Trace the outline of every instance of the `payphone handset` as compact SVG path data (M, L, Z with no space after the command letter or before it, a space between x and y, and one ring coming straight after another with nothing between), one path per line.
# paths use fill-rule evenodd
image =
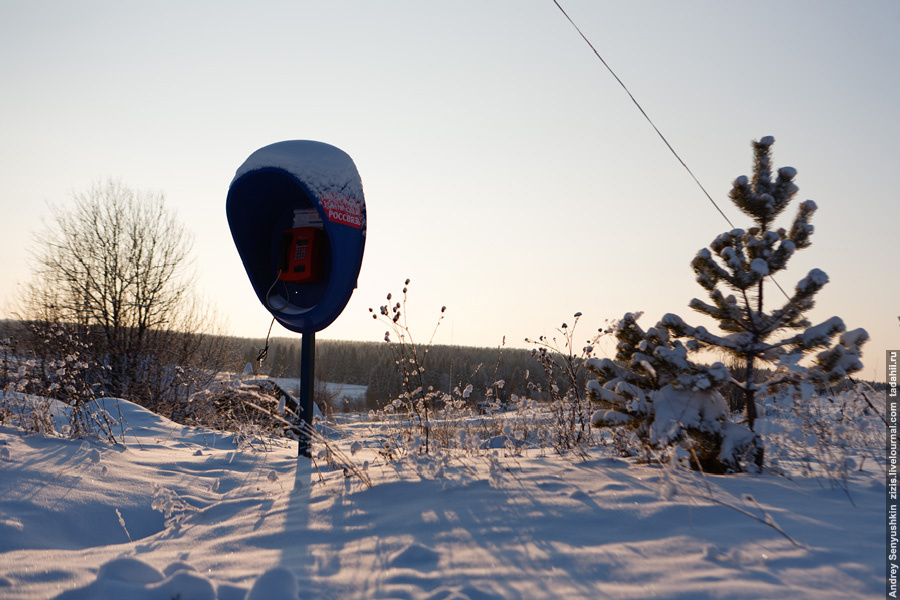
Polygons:
M281 241L278 280L300 283L314 283L322 280L324 275L324 260L326 237L321 218L315 209L300 209L294 211L293 227L283 232Z

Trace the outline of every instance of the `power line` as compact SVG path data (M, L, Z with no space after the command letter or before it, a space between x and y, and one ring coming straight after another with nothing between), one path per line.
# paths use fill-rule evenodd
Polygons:
M624 90L628 95L631 100L658 135L667 147L696 183L715 208L732 228L735 227L692 171L682 159L645 111L624 83L612 69L589 40L562 7L557 0L553 0L554 3L578 33L583 40L587 43L597 57Z
M628 95L631 100L667 147L695 182L710 202L734 230L735 226L725 214L692 171L669 142L620 78L603 58L594 46L560 4L557 0L553 0L554 3L601 62ZM769 275L770 279L788 300L788 295L773 277Z

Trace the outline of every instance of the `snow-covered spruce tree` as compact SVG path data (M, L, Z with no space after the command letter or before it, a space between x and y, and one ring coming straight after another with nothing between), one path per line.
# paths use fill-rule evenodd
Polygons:
M771 227L797 193L795 168L782 167L773 181L771 158L772 136L753 143L755 160L752 181L743 175L735 180L729 196L738 208L753 220L754 226L747 230L735 229L719 236L691 262L698 282L709 292L711 304L694 298L689 307L718 321L720 334L686 324L678 315L668 314L646 334L636 325L634 315L628 315L613 328L618 341L617 363L608 360L592 361L587 365L599 376L589 387L590 397L604 409L596 412L591 423L600 427L618 422L630 424L641 438L653 445L703 439L707 446L687 443L702 468L736 469L748 458L761 467L763 448L756 434L726 420L727 410L715 388L729 382L743 389L748 425L752 431L757 417L756 397L759 391L770 394L786 389L803 394L811 387L835 382L861 369L860 349L869 336L862 328L848 332L838 316L813 326L805 315L814 305L814 297L828 281L827 274L815 268L795 286L794 292L779 308L767 312L764 305L767 277L783 270L794 251L808 247L813 229L810 220L817 207L811 199L801 203L790 230ZM688 361L688 353L706 349L733 356L745 371L742 380L736 380L720 362L708 367ZM818 349L810 367L800 365L802 359ZM761 371L761 362L772 368ZM838 344L830 346L839 333ZM673 413L680 424L672 423Z
M847 332L842 320L836 316L814 326L805 316L815 305L814 297L828 281L828 275L815 268L796 285L793 293L775 310L765 311L764 299L777 302L783 294L766 294L766 284L776 272L782 271L795 251L808 247L814 228L809 222L817 207L811 199L801 203L789 230L772 228L775 219L783 212L798 190L793 181L797 170L782 166L773 182L770 153L775 138L768 136L754 143L754 168L752 181L743 175L735 180L729 196L737 207L755 223L749 230L736 229L716 237L708 249L701 249L692 262L698 283L707 290L712 304L693 298L691 308L716 320L724 335L715 335L700 327L691 327L674 315L666 315L662 321L672 334L692 338L700 344L732 356L745 367L744 381L733 381L744 390L744 404L749 425L753 429L757 417L756 394L760 391L772 393L781 388L834 383L861 369L861 347L869 338L863 328ZM811 367L804 367L799 364L802 359L818 350ZM759 368L761 363L774 368L761 373ZM838 344L828 348L839 333Z

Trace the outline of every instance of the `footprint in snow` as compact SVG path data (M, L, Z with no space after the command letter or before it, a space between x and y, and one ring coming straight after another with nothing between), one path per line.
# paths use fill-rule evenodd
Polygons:
M417 543L413 543L398 552L391 557L389 561L390 568L409 569L420 571L430 571L437 568L440 557L439 553L427 547Z
M296 577L288 570L279 566L264 573L258 578L246 596L244 600L295 600L298 598L299 588Z
M106 562L100 567L97 578L99 580L115 581L126 582L134 584L146 584L159 582L164 579L164 575L154 567L138 559L127 557L123 557Z
M58 597L69 600L88 598L189 598L196 600L213 600L217 599L215 587L210 580L200 575L189 565L182 563L174 563L163 573L152 566L138 559L130 557L122 557L109 561L100 567L96 580L82 588L66 592Z

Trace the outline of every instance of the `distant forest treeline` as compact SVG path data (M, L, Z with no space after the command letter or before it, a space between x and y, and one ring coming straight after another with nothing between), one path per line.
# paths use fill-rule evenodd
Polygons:
M472 405L483 400L490 389L498 400L504 401L515 395L541 400L547 398L547 374L531 350L500 347L492 348L437 345L419 349L425 385L447 393L473 386L467 397ZM331 410L349 409L354 410L380 408L401 394L403 375L395 361L396 345L385 342L365 342L316 339L316 381L367 386L364 406L354 403L344 403L340 397L331 397L324 389L316 388L317 403L330 405ZM300 373L300 356L301 338L270 338L266 360L257 362L260 350L265 347L265 340L220 336L207 336L199 347L218 346L224 348L225 361L216 368L241 374L250 363L255 375L278 378L298 378ZM22 356L41 356L44 349L31 347L36 337L27 335L28 323L11 320L0 320L0 340L3 352ZM733 406L739 405L743 394L736 388L728 385L723 391ZM564 393L572 384L558 371L554 376L554 382ZM579 369L577 386L583 390L588 376L586 369ZM7 385L12 374L0 372L0 385ZM884 389L885 382L866 382L878 389ZM835 392L852 384L849 380L834 387ZM740 376L740 367L731 368ZM493 385L502 380L503 386Z
M477 402L484 399L486 391L492 388L502 401L513 394L521 396L525 395L529 383L546 390L547 378L539 362L529 350L497 347L493 348L434 345L426 350L420 347L420 361L425 368L424 377L425 385L448 393L458 386L461 391L471 384L470 402ZM326 340L316 340L316 380L321 381L367 386L366 405L372 408L383 404L401 393L403 376L398 367L391 343ZM301 339L277 338L270 340L267 359L261 364L255 362L258 352L264 345L264 340L240 340L242 363L256 365L259 374L275 377L299 377ZM501 380L504 384L498 388L493 385Z
M486 391L492 388L501 401L513 395L541 398L537 389L547 389L547 377L539 362L529 350L500 347L488 348L436 345L419 349L421 364L426 368L423 377L426 386L449 393L457 387L461 390L472 384L469 401L475 403L484 399ZM375 408L383 405L401 394L403 376L396 363L393 344L385 342L366 342L316 339L316 381L367 386L366 408ZM265 340L231 337L208 337L205 343L225 346L229 357L227 369L240 373L250 364L256 375L289 378L299 377L301 338L270 338L266 360L257 362L260 350L265 347ZM42 349L29 347L34 337L26 334L27 323L0 319L0 340L13 340L7 348L21 355L38 355ZM497 381L504 381L501 387L493 386ZM563 390L566 384L560 379L558 383ZM528 391L529 382L533 389Z

